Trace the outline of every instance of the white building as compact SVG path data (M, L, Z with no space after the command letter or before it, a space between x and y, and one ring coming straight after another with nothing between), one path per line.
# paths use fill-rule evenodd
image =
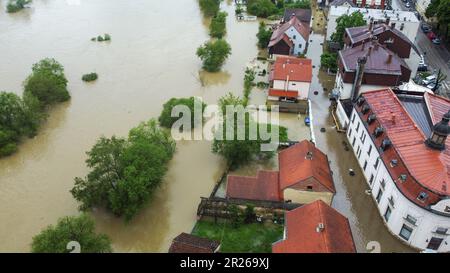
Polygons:
M335 6L331 6L328 17L328 22L326 38L327 41L331 40L331 36L335 31L337 24L336 19L344 14L348 15L354 12L361 12L368 24L371 18L373 18L375 24L378 23L385 22L387 18L390 18L390 22L395 24L400 31L407 36L410 41L414 42L416 37L420 22L414 14L413 12L406 11L402 11L374 9L358 8L354 7Z
M347 122L347 137L365 177L372 196L381 216L389 231L405 243L417 249L430 249L440 252L450 252L449 236L450 220L450 140L446 139L450 129L448 125L450 118L450 101L427 92L416 92L412 94L405 92L394 93L390 88L363 93L357 100Z
M310 28L308 24L300 21L296 16L292 16L290 20L282 24L276 29L274 30L270 41L268 46L270 55L298 55L306 53L308 43Z

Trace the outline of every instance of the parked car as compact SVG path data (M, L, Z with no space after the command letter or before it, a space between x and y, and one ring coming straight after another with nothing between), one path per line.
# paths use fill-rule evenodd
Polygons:
M427 37L431 40L435 39L437 37L435 33L431 31L430 30L427 34Z
M409 2L406 2L405 6L406 8L410 8L411 6Z
M438 38L434 38L432 41L432 43L436 45L440 45L441 44L441 40Z
M425 33L429 33L431 31L431 27L428 25L424 23L421 25L422 32Z
M423 86L424 84L425 86L430 84L436 81L436 75L431 75L427 77L422 81Z
M431 82L433 83L428 84L426 87L432 90L434 90L434 89L436 86L436 82Z

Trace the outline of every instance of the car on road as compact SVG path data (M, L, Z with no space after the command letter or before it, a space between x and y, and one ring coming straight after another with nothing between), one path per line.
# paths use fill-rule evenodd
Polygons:
M405 6L406 8L410 8L411 6L412 5L408 2L406 2Z
M435 37L432 41L432 43L436 45L440 45L441 44L441 40L440 39L436 37L436 39Z
M431 31L427 33L427 37L431 40L435 39L436 38L437 38L436 34L433 32Z
M424 23L421 25L422 32L425 33L429 33L431 31L431 27L428 25Z
M436 81L436 75L431 75L429 76L424 79L423 78L422 84L426 86Z
M433 92L436 86L436 82L433 82L426 86L427 88L433 90Z

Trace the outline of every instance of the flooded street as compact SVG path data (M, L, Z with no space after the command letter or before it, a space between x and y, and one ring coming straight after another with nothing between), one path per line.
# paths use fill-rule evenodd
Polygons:
M16 14L5 14L4 9L6 1L2 0L0 16L0 89L21 94L22 83L31 71L31 65L46 57L53 57L64 65L72 98L70 102L55 107L35 138L25 140L15 155L0 160L0 252L28 252L32 237L49 224L55 224L59 217L78 214L77 205L69 192L73 185L73 177L86 175L85 154L101 135L109 136L114 135L124 136L138 123L159 115L163 103L172 97L202 96L207 103L216 103L217 99L228 92L242 95L243 75L246 63L257 55L256 36L258 22L237 23L231 1L222 3L222 8L229 13L227 24L228 34L226 38L232 47L232 54L220 74L199 73L201 62L195 55L197 47L208 39L208 22L203 19L196 0L136 0L132 3L124 0L79 0L80 5L68 5L77 1L50 0L46 1L35 0L30 8ZM182 232L190 232L195 222L197 205L202 195L208 195L225 167L222 160L210 152L210 142L206 141L178 142L177 152L171 163L164 183L148 206L128 225L104 211L93 211L98 229L111 237L115 251L128 251L165 252L172 238ZM81 75L94 71L99 74L99 80L92 84L82 83ZM103 33L112 34L111 43L94 43L89 39Z
M320 56L323 50L321 44L324 43L324 35L313 33L310 37L310 44L308 50L307 57L313 59L313 78L310 92L310 96L312 103L314 130L317 146L328 155L337 193L334 198L332 206L349 218L356 246L358 252L367 252L366 245L371 241L379 242L381 248L381 252L412 252L413 250L402 243L388 232L371 197L365 194L365 190L368 188L356 159L351 150L345 151L343 143L346 139L345 134L337 132L333 119L329 111L330 101L328 97L328 92L334 87L334 77L328 75L324 72L320 70ZM350 176L347 171L351 168L356 172L356 176ZM320 132L321 127L326 129L325 133ZM314 91L319 91L318 95L313 94Z

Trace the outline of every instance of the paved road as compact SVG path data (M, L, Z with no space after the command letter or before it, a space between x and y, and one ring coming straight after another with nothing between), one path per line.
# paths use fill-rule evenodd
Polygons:
M445 82L444 81L442 85L441 90L442 95L447 95L445 96L450 97L450 54L446 48L442 45L438 46L433 44L423 32L419 29L415 41L414 41L420 51L425 57L426 62L431 70L429 71L437 72L440 68L442 73L445 75L449 75ZM392 0L392 5L393 9L408 10L405 5L401 0Z

